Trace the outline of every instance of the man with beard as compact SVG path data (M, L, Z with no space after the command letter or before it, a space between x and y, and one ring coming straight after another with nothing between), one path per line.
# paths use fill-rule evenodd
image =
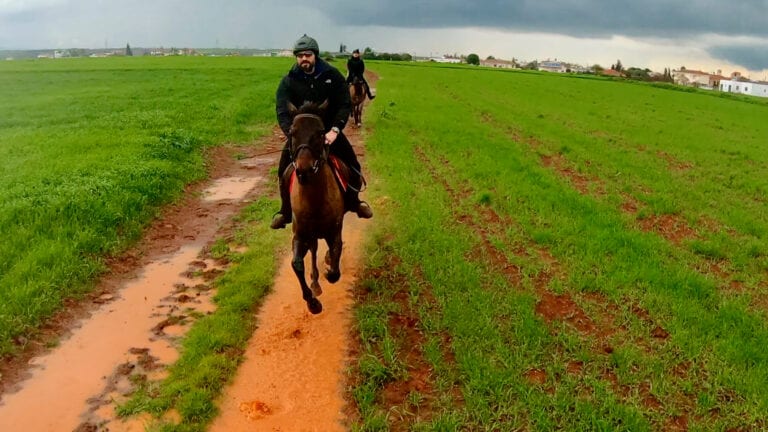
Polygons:
M373 214L372 210L366 202L360 200L358 195L362 184L361 168L351 144L342 132L350 115L351 105L349 92L343 76L338 70L319 58L319 47L316 40L305 34L295 42L293 51L297 62L282 79L276 92L276 111L279 125L290 141L290 128L293 120L289 110L289 102L298 108L306 102L322 103L328 100L328 106L323 116L326 144L330 146L330 153L345 162L350 169L349 186L345 195L346 210L354 212L361 218L371 218ZM291 161L289 144L287 141L281 155L278 171L281 201L281 209L274 217L271 224L272 229L283 228L292 221L289 186L282 176Z

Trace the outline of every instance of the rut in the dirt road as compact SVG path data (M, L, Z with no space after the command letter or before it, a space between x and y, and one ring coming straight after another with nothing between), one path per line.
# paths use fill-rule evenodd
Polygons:
M205 247L226 230L230 219L252 198L264 192L269 170L276 162L279 140L275 139L272 147L258 149L266 155L236 162L233 149L222 148L214 150L210 158L214 166L211 182L192 187L183 202L168 209L163 217L149 229L143 241L114 265L113 271L102 278L87 317L60 330L61 334L70 334L55 348L9 370L19 378L9 387L7 378L15 375L3 374L5 394L0 405L0 431L45 431L100 430L144 430L139 420L131 424L114 419L114 401L123 399L133 388L127 377L139 371L150 379L162 378L165 366L174 362L178 356L175 339L186 332L193 313L207 313L213 310L209 280L221 271L213 261L199 258Z

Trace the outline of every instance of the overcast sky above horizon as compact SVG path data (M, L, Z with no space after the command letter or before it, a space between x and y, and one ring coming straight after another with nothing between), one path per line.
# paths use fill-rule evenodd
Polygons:
M614 0L552 0L548 2L531 0L391 0L384 2L340 0L154 0L119 2L104 0L0 0L0 49L86 48L121 47L128 43L136 47L190 47L287 48L304 32L316 38L322 50L335 51L342 42L350 49L370 47L379 52L406 52L416 55L477 54L482 58L492 55L498 58L526 60L557 59L585 65L599 64L607 68L619 58L624 66L647 67L661 72L665 67L696 69L712 72L720 69L725 75L737 70L756 79L768 79L768 0L740 0L738 4L712 0L646 0L642 2Z

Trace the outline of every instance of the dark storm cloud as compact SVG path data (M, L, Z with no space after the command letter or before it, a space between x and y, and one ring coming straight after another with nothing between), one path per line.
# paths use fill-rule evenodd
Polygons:
M762 45L731 45L729 46L716 46L708 49L709 54L714 58L730 61L735 64L741 65L751 70L763 70L768 69L768 46Z
M385 2L372 2L360 1L353 3L342 0L319 0L310 3L325 11L333 19L342 25L375 25L412 28L481 27L560 34L578 37L595 37L615 35L667 37L704 34L768 36L768 0L745 0L737 2L725 2L718 0L695 0L671 2L667 0L632 1L574 0L545 1L541 0L492 0L477 2L462 0L397 0Z

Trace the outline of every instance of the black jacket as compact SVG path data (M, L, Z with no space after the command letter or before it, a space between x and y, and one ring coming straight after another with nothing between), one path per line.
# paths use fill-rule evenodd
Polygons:
M361 57L356 58L352 56L347 62L348 76L352 76L356 75L362 77L364 73L365 69L364 62Z
M288 101L298 108L306 101L314 102L320 104L328 99L329 105L323 119L326 131L335 126L343 130L350 115L351 105L349 91L344 77L339 71L321 59L317 58L313 74L307 74L295 63L291 69L283 78L278 87L276 95L276 110L278 122L284 133L288 135L292 121L288 106Z

